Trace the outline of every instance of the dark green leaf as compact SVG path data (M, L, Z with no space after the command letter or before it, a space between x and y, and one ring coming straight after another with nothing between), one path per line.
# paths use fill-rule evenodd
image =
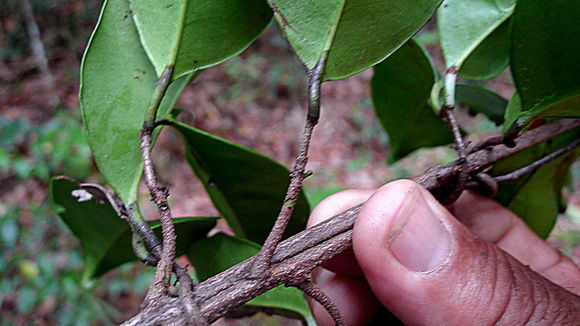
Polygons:
M249 149L178 122L171 121L167 122L182 134L186 145L187 159L195 173L201 181L217 209L226 220L236 235L260 243L265 240L280 210L289 180L289 171L280 164L265 156ZM303 230L310 211L305 195L301 194L296 205L290 224L285 235L291 235Z
M475 80L483 80L492 78L500 74L509 65L509 50L510 46L509 37L509 19L505 21L483 40L470 54L463 63L458 75Z
M191 249L188 255L189 260L193 265L200 280L204 280L229 268L258 253L260 246L250 241L234 237L228 236L222 233L219 233L214 236L197 242ZM284 313L292 312L306 318L312 317L310 311L302 294L302 292L294 288L288 288L281 285L249 301L246 305L258 306L272 308L279 310Z
M438 28L440 35L441 45L444 55L447 67L455 66L461 68L465 61L484 41L491 34L505 21L509 18L513 11L516 0L445 0L438 11ZM491 44L480 50L488 54L493 54L486 50ZM482 55L485 53L480 53L476 55Z
M508 133L507 132L509 128L518 118L521 112L521 103L519 95L517 91L515 91L508 103L506 107L504 122L504 133Z
M553 227L561 207L562 195L562 189L571 165L580 154L580 150L577 149L543 166L534 172L528 174L518 180L501 183L498 194L494 198L499 202L513 211L530 226L533 231L541 237L546 238L549 234ZM576 128L552 139L522 151L500 161L495 165L491 173L495 176L505 174L525 166L562 147L580 136L580 128Z
M85 282L102 275L125 262L137 260L131 246L131 232L127 223L119 218L111 206L107 203L100 203L93 199L86 201L80 202L71 194L73 190L79 189L79 184L67 178L58 177L51 180L51 195L54 202L60 206L58 213L60 217L80 241L83 248L85 267L83 278ZM209 231L216 225L216 218L198 217L200 218L189 218L175 219L176 231L178 237L177 254L181 255L187 252L192 243L199 239L204 238ZM152 226L160 236L160 222L151 222Z
M174 64L174 76L178 77L196 70L207 68L220 63L242 52L261 33L271 20L272 14L265 0L232 0L210 1L180 0L133 0L130 5L134 12L134 19L145 48L159 76L168 64Z
M503 124L504 114L506 109L507 101L497 94L485 88L477 86L462 84L456 84L456 101L469 107L471 113L480 113L486 116L497 125Z
M389 135L391 146L389 161L393 162L403 157L418 148L435 146L447 144L453 141L452 133L447 125L443 120L436 116L428 102L433 84L436 78L434 67L426 51L415 41L411 40L385 61L375 67L371 82L373 103L378 116L383 126Z
M299 0L269 0L279 26L295 51L308 69L312 69L324 54L328 53L323 80L342 79L362 71L381 61L392 53L413 35L433 14L441 0L418 0L414 1L400 0L385 1L379 0L333 0L321 1Z
M518 2L515 9L512 20L512 32L511 65L513 77L521 100L522 111L518 124L523 125L534 119L543 118L580 117L580 79L577 74L580 69L580 61L577 56L580 51L580 25L578 21L580 17L580 1L551 1L530 0Z
M142 169L139 135L143 122L147 104L153 92L157 79L154 69L140 43L138 34L133 23L127 1L114 1L108 0L104 3L99 21L87 47L81 68L80 106L88 142L100 171L108 182L126 203L132 203L136 198L136 193ZM189 81L192 76L185 76L172 84L159 109L159 116L163 116L171 109L182 89Z

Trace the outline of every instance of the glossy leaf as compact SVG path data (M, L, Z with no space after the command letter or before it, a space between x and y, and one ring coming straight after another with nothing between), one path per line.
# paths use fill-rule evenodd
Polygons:
M392 53L410 38L430 18L441 1L437 0L417 0L413 1L399 0L384 1L380 0L335 0L321 1L299 0L269 0L278 24L294 50L310 71L324 54L328 53L323 80L342 79L362 71L381 61Z
M222 233L218 233L212 237L197 242L190 250L188 257L201 281L219 273L257 254L260 248L258 244L247 240L228 236ZM284 314L292 313L307 318L311 318L311 314L302 292L295 288L291 288L281 285L249 301L247 305L272 308Z
M81 68L80 106L88 142L100 172L125 202L130 203L136 199L136 193L142 169L139 135L142 125L147 104L153 92L157 78L154 70L141 45L131 17L128 2L107 0L104 4L97 26L88 44ZM165 115L173 106L182 89L189 81L192 76L185 76L171 84L159 110L159 116Z
M377 115L390 138L391 150L389 157L389 162L393 162L419 148L437 146L453 142L452 134L447 124L441 119L435 115L429 103L431 89L436 79L436 74L433 64L425 50L417 42L411 40L385 61L375 67L371 83L372 98Z
M508 132L509 128L518 118L521 112L521 101L517 90L512 96L512 97L508 102L506 108L504 120L505 120L504 125L504 133Z
M174 76L178 77L196 70L207 68L220 63L240 53L252 43L270 22L272 14L265 0L232 0L210 1L188 0L131 0L131 8L134 13L133 17L140 35L143 45L159 76L168 64L174 65Z
M470 110L470 113L482 113L497 125L501 125L503 123L507 102L506 100L499 95L485 88L477 86L462 84L456 84L456 101L461 104L468 106Z
M498 54L488 50L491 45L483 44L488 42L495 43L493 40L484 41L509 18L513 11L516 0L445 0L439 9L437 18L442 50L444 54L447 67L455 66L461 68L463 64L471 54L480 56L485 54L494 56ZM482 46L479 53L474 53L479 46ZM493 58L486 58L487 61ZM485 68L480 66L478 69Z
M277 162L257 152L178 122L167 122L181 133L184 139L186 146L187 159L194 172L201 181L217 209L226 220L237 236L261 243L265 240L280 210L289 181L289 171ZM291 235L303 230L310 211L306 198L302 192L298 200L289 226L285 235Z
M521 125L538 118L545 118L580 117L580 79L577 74L580 69L580 61L577 56L580 51L580 26L578 22L580 10L580 1L551 1L529 0L519 1L513 14L512 29L511 64L513 77L521 99L522 111L519 121Z
M80 241L83 248L85 267L83 278L85 282L103 275L110 270L126 262L137 260L132 250L131 243L131 232L127 223L119 218L111 206L107 203L99 203L96 199L80 202L71 194L73 190L79 189L79 184L68 178L59 177L51 179L51 195L54 203L58 205L58 215ZM188 251L193 242L206 237L206 234L216 225L216 218L199 217L197 218L182 218L174 220L178 240L177 247L177 255L182 255ZM158 236L160 236L160 222L151 222L152 227L156 230Z
M509 64L509 52L510 47L509 34L509 19L505 21L481 42L470 54L463 63L459 72L460 76L474 80L484 80L492 78L498 75L506 69Z
M517 180L500 183L499 193L494 198L517 214L535 233L544 238L548 236L553 227L559 212L561 212L562 190L565 180L569 172L570 166L580 154L580 150L576 149ZM515 154L498 162L490 173L495 176L505 174L525 166L562 147L580 136L580 128L576 128L558 136Z

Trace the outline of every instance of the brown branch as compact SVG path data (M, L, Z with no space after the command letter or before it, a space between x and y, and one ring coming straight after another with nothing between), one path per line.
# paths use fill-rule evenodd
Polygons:
M307 280L307 281L294 285L299 289L303 291L303 293L307 295L318 302L322 306L323 306L331 317L334 322L336 326L345 326L347 325L342 316L336 305L331 298L326 295L312 280Z
M310 73L308 110L306 122L302 136L299 145L299 149L294 168L291 174L291 179L281 209L275 223L257 256L253 270L253 274L260 276L267 269L276 248L280 242L287 227L299 196L302 186L303 181L309 174L306 170L308 158L308 151L313 131L318 122L320 113L320 95L321 79L325 62L326 55L324 55Z
M253 298L279 285L306 278L317 266L343 252L351 247L352 227L362 206L360 204L330 219L281 242L274 252L271 262L260 278L249 277L247 271L253 266L256 256L248 259L231 268L196 285L194 293L202 315L211 323ZM510 148L503 144L469 154L463 164L464 171L469 174L475 174L492 165L499 160L580 125L580 119L567 119L558 121L536 128L516 138L516 146ZM139 320L142 324L154 325L155 321L171 319L182 309L177 299L165 297L155 304L157 308L147 307L124 325L137 325ZM435 194L440 187L447 187L449 181L456 177L459 160L448 164L430 169L414 180ZM162 316L167 314L167 319Z
M449 204L455 201L463 191L470 176L463 170L463 163L465 162L467 154L465 143L461 134L457 120L454 112L455 106L455 95L456 81L458 72L458 68L454 66L449 68L445 77L445 103L439 113L441 117L447 121L454 138L454 146L458 154L459 159L459 163L457 167L457 174L453 181L454 186L449 188L444 195L442 194L439 199L444 204Z
M580 146L580 139L577 139L569 144L554 152L526 166L514 171L504 175L500 176L494 177L495 182L500 182L519 179L526 174L534 171L540 167L565 154L571 151L576 147Z
M146 111L144 123L140 133L142 157L144 166L144 178L152 200L155 204L158 210L162 227L163 246L161 255L153 282L148 293L147 298L154 297L161 295L166 294L169 284L171 276L173 264L175 258L176 236L170 208L167 199L169 195L168 189L159 184L154 169L151 157L152 139L154 124L159 106L164 95L170 83L173 71L173 67L169 65L165 69L160 77Z

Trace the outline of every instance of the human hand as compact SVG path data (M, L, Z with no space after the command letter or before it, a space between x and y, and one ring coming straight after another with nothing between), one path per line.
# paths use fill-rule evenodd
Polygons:
M524 324L545 325L580 325L580 271L576 265L540 239L513 213L492 200L470 192L464 193L457 202L447 208L439 204L428 191L412 181L401 180L387 184L377 191L349 190L331 196L319 204L312 213L308 225L312 226L366 200L353 228L353 248L323 265L313 273L313 279L334 302L348 325L368 325L384 306L405 324L418 325L520 325ZM321 306L308 300L319 325L333 325L332 320Z

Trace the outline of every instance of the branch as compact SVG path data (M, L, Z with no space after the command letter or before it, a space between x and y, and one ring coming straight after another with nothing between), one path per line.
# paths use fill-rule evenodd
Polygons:
M271 262L260 278L249 277L247 271L252 267L257 256L250 258L227 270L206 280L195 287L194 292L202 316L210 323L257 296L279 285L289 283L293 281L306 279L313 269L351 247L352 228L363 204L359 204L336 216L298 234L280 243L274 251ZM536 144L580 125L580 119L567 119L557 121L534 129L516 138L516 144L513 148L502 144L468 154L464 163L459 160L442 166L432 168L414 180L436 195L449 186L450 180L456 179L459 169L470 175L475 175L500 160ZM160 302L154 303L160 308L148 307L123 325L152 325L166 314L168 318L175 318L175 314L182 309L179 300L165 297ZM137 319L141 323L134 323Z
M332 319L337 326L345 326L347 325L341 315L341 314L336 305L312 280L308 280L303 282L295 285L297 288L303 291L303 293L315 300L328 311Z
M162 227L163 245L161 256L159 261L154 279L147 296L149 298L153 295L165 294L169 285L173 264L175 257L176 236L170 208L167 200L169 193L168 188L159 185L156 174L153 167L151 156L152 136L158 109L162 99L170 83L173 68L170 64L165 69L159 79L150 102L147 109L143 126L140 134L142 158L143 156L145 182L150 193L152 200L155 204L159 212Z
M561 156L571 151L580 145L580 139L577 139L569 144L554 152L536 161L531 164L507 174L500 176L494 177L495 182L500 182L514 180L518 179L524 175L534 171L540 167Z
M291 174L291 178L285 198L279 214L274 225L257 257L254 268L253 273L259 276L267 269L275 250L283 236L290 219L300 193L304 179L310 175L305 171L308 158L308 151L313 130L318 122L320 113L320 95L321 79L326 57L325 53L310 73L308 110L306 122L302 136L299 145L299 149L294 168Z

